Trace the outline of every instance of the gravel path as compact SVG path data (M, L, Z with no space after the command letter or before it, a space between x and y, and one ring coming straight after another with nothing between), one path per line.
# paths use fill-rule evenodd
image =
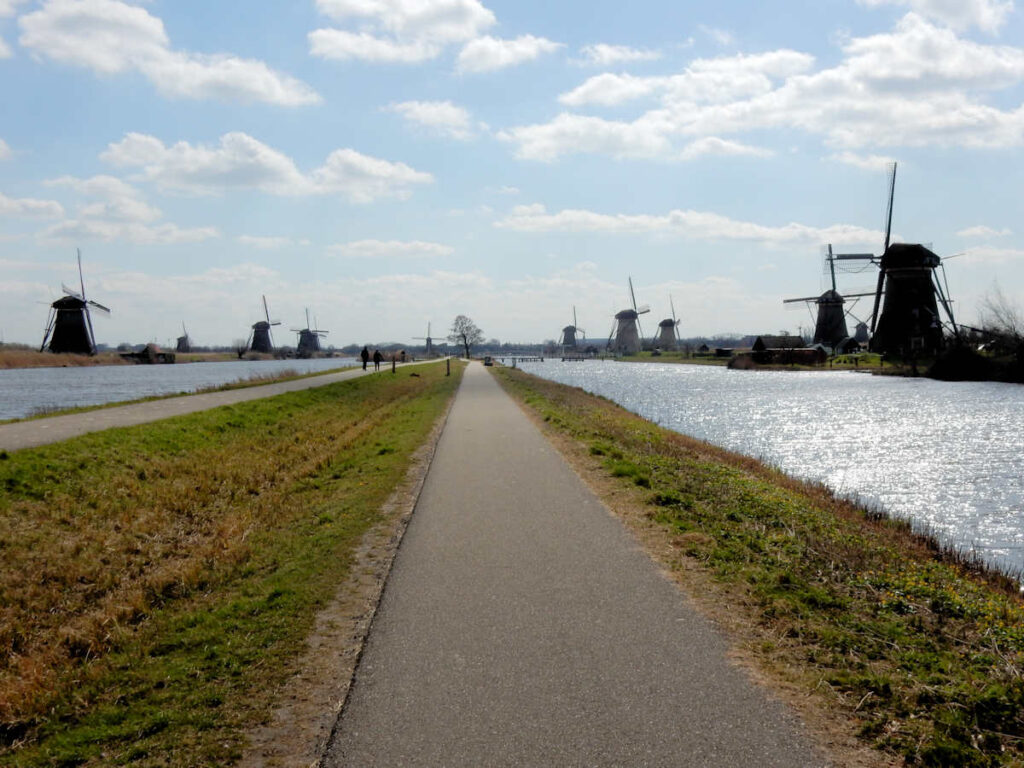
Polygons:
M726 660L727 643L684 599L480 364L468 368L412 520L399 551L345 707L336 727L324 765L340 766L827 766L794 716Z

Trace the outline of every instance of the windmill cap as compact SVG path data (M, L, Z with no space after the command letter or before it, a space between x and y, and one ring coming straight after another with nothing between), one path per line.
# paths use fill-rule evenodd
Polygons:
M638 315L636 311L632 309L626 309L619 312L615 315L615 319L619 320L632 319L637 319Z
M935 268L940 264L941 260L939 256L927 248L920 244L896 243L889 246L882 258L882 269L919 268Z
M672 318L668 318L659 322L659 327L663 328L674 327L675 322Z

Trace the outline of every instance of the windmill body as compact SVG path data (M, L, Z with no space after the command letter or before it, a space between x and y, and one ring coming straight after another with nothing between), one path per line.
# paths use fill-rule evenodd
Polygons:
M65 296L52 303L49 317L41 348L56 353L69 353L93 355L97 352L91 321L90 308L109 315L109 308L86 298L81 265L81 255L79 251L78 259L81 293L76 292L66 286L62 286Z
M884 353L906 355L918 353L933 354L943 347L943 328L940 316L936 282L935 271L941 262L940 257L920 244L895 243L889 246L882 257L880 267L884 282L884 300L870 344L871 350Z
M656 340L656 346L663 350L676 350L678 345L677 330L678 321L672 318L666 318L659 322L659 331Z
M258 321L252 325L250 349L255 352L270 354L274 354L274 347L270 327L280 325L280 321L271 321L268 307L265 295L262 298L265 320Z
M428 320L427 336L423 337L413 337L414 339L425 341L425 356L430 357L434 355L433 340L431 334L431 325Z
M585 330L577 326L577 322L575 306L573 306L573 323L562 328L560 343L563 349L575 351L580 343L585 340Z
M650 311L649 306L645 305L637 308L632 281L629 277L629 286L632 308L622 310L615 315L614 342L610 341L609 346L615 353L625 355L635 355L639 353L642 347L641 340L642 336L639 323L639 316Z
M812 344L820 344L833 348L849 336L844 307L845 299L836 290L832 289L825 292L815 300L817 307L817 316Z
M181 353L190 353L192 350L192 343L184 324L182 325L183 331L183 335L176 338L176 352Z
M320 337L328 335L327 331L319 330L311 327L308 308L306 311L307 327L302 329L292 329L298 336L296 351L297 356L301 358L309 358L322 351Z

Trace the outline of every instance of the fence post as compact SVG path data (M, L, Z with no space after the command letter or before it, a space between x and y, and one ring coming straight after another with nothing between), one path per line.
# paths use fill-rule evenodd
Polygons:
M450 376L450 357L446 357L446 376Z

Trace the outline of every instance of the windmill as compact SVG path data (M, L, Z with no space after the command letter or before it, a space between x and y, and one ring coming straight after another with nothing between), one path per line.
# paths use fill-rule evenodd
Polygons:
M650 308L647 304L637 308L631 277L629 277L629 285L632 308L622 310L615 315L615 324L609 338L608 346L617 353L625 355L634 355L640 351L642 335L639 324L639 315L650 312Z
M881 258L871 254L836 255L836 259L852 259L869 260L880 268L874 298L869 346L872 351L900 356L935 353L944 345L944 322L939 310L940 304L954 336L960 335L952 312L944 266L940 257L924 245L907 243L890 243L896 173L896 163L891 166L885 239ZM942 271L941 282L937 272L940 267Z
M63 297L52 303L40 351L47 348L54 353L72 353L93 355L97 352L91 320L90 307L109 316L110 311L107 307L86 298L80 251L76 249L81 291L77 292L62 283Z
M327 331L318 330L311 327L308 307L305 311L306 317L306 328L300 329L293 328L292 331L298 334L297 346L296 353L298 357L308 358L321 351L320 338L327 335Z
M269 354L273 354L274 348L271 332L271 327L276 326L282 323L278 320L271 321L265 295L263 295L262 300L264 311L265 320L258 321L252 325L251 342L249 346L252 351Z
M579 342L585 340L585 330L578 327L577 322L575 306L573 306L573 324L565 326L562 330L561 344L564 349L570 349L575 350ZM579 338L576 337L579 333Z
M669 295L672 314L671 318L666 318L659 322L659 330L657 335L652 341L655 346L663 350L673 350L677 349L678 343L678 334L677 329L680 321L676 316L674 305L671 295Z
M826 259L829 266L831 281L831 289L827 290L819 296L784 299L783 304L806 303L809 307L813 305L817 307L815 330L812 343L835 349L841 345L849 336L846 317L850 310L843 309L848 297L855 299L867 296L874 296L874 293L861 293L851 294L844 298L837 290L835 267L835 258L843 258L833 253L832 245L828 244Z
M188 353L192 351L192 345L191 340L186 330L184 322L182 322L183 335L178 337L176 341L176 352L183 353Z
M423 337L412 337L417 340L425 340L425 355L430 356L434 355L433 340L431 336L431 325L428 320L427 336Z

